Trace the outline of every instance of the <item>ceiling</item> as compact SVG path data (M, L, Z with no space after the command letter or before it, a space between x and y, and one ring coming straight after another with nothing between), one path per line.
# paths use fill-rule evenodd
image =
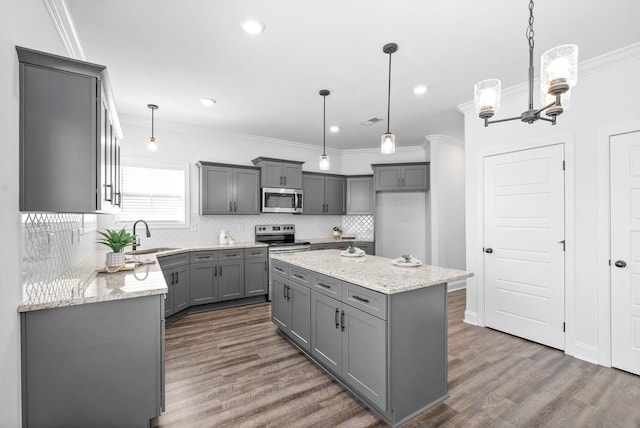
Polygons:
M151 119L147 103L159 104L155 122L160 129L164 121L322 146L322 98L317 91L327 88L332 92L326 99L327 125L339 125L339 133L327 133L326 146L334 149L378 148L381 134L386 132L388 56L381 51L384 44L394 41L400 47L392 57L391 115L390 126L399 147L421 145L426 135L443 134L462 140L464 135L463 117L455 106L473 99L473 83L486 78L500 78L504 89L527 80L528 52L525 32L528 21L528 0L457 0L453 1L399 0L134 0L66 0L87 60L107 65L119 113ZM547 49L565 43L578 43L580 62L640 41L639 25L640 2L632 0L592 1L576 0L539 0L535 7L535 68L539 67L539 56ZM267 26L261 34L252 36L244 32L239 23L246 17L256 17ZM367 128L359 123L374 116L386 119ZM428 85L428 93L416 96L411 89L418 84ZM206 108L200 104L202 96L216 99L216 106Z

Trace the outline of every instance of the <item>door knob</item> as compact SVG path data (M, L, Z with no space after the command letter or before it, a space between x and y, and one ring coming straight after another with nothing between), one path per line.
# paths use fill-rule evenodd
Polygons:
M617 260L614 264L615 266L619 268L623 268L627 265L625 261L621 260Z
M490 254L494 251L493 250L492 248L486 248L484 251L485 253Z

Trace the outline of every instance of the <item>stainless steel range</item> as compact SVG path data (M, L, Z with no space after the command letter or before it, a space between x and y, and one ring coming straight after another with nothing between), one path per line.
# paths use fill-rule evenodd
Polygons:
M255 241L268 244L269 246L269 254L291 252L310 251L310 242L306 241L295 241L295 225L291 224L277 224L275 225L255 225ZM272 292L271 269L271 258L269 258L269 302L271 299Z
M255 225L255 241L268 244L269 246L269 253L279 253L286 252L307 251L310 249L310 242L306 241L295 241L295 225L291 224L279 224L277 225Z

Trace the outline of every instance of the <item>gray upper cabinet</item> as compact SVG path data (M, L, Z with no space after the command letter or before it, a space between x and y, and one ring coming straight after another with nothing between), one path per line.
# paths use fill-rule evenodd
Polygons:
M119 145L118 140L122 138L115 111L112 106L110 93L105 93L106 67L23 48L16 47L20 65L20 195L19 206L21 211L82 212L101 211L120 204Z
M381 191L428 191L430 182L429 169L429 162L419 162L417 163L387 164L373 164L374 176L374 189L376 192Z
M214 214L260 214L259 199L260 181L258 168L214 163L201 161L197 163L200 171L200 211L201 215Z
M374 214L375 208L373 184L373 176L366 175L368 176L353 176L347 177L347 214L354 215L361 215Z
M304 209L303 214L308 215L316 215L320 214L335 215L342 215L346 214L346 176L311 173L304 172L303 175Z
M261 157L252 160L253 164L261 169L261 182L262 187L281 188L285 188L302 189L302 165L304 162L277 159Z

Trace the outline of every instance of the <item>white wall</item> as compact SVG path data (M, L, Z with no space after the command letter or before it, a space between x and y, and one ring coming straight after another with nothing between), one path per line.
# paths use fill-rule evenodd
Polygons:
M465 149L461 142L443 135L432 135L427 137L427 149L431 160L430 169L431 182L430 199L431 222L429 227L431 234L431 264L465 270L466 265L465 250L465 173L464 169L465 157ZM464 281L460 284L464 285Z
M604 363L599 354L605 340L598 330L606 321L600 307L598 276L598 258L597 149L599 134L603 129L636 120L640 117L638 97L640 93L640 43L580 65L578 85L572 91L571 108L560 116L555 127L543 121L530 125L517 121L491 125L485 129L469 103L461 107L465 114L466 216L466 249L467 269L477 272L483 263L481 233L477 220L482 208L477 201L483 173L476 168L483 151L502 148L506 151L520 144L540 142L545 143L574 141L573 157L567 157L569 180L575 183L573 200L568 201L575 214L567 219L568 234L574 236L574 242L567 242L566 260L573 261L573 270L567 274L575 279L566 286L568 291L566 308L567 336L566 349L568 353L589 361ZM503 94L502 106L495 119L518 115L527 107L526 85ZM479 277L467 280L467 300L466 321L482 325L484 321L478 291Z
M0 161L0 233L3 238L3 244L0 248L0 272L2 272L2 297L0 301L0 406L0 427L21 427L19 321L17 306L21 302L20 233L20 218L18 210L19 180L19 68L15 49L16 45L59 54L66 54L41 0L22 0L20 1L4 2L0 20L0 113L3 119L0 129L0 139L2 146Z

